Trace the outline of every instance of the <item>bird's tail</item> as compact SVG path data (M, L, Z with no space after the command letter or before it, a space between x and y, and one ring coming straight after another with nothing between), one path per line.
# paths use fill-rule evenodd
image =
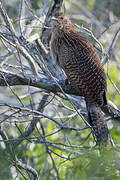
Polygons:
M107 123L105 122L103 114L100 107L94 103L91 103L87 98L86 103L88 114L89 123L92 129L93 135L94 138L97 144L101 145L105 145L110 144L110 138L109 131L107 125Z

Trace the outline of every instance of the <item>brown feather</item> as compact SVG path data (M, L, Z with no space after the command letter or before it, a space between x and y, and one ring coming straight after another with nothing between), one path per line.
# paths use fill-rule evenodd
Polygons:
M85 38L81 36L75 31L75 27L74 26L71 22L68 17L64 16L62 13L58 13L56 16L57 19L53 22L52 26L53 28L51 42L51 51L53 55L53 57L57 60L58 64L62 67L66 75L72 86L78 90L81 89L86 100L87 110L88 110L89 122L92 127L94 132L94 136L97 142L102 141L107 141L109 137L109 134L108 129L103 117L100 107L106 104L106 88L107 90L106 78L105 73L98 55L93 47Z

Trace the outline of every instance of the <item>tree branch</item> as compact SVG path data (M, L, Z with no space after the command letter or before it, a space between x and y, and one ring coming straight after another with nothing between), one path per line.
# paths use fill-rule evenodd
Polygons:
M102 63L102 65L106 64L112 54L113 50L114 49L117 42L120 36L120 27L119 27L114 37L110 46L108 50L108 52L104 59Z
M24 75L24 76L21 74L15 74L10 72L4 71L0 71L0 86L7 86L6 82L10 85L8 86L23 85L27 85L43 89L56 94L56 93L61 92L61 88L66 94L79 96L83 96L82 91L77 91L69 84L65 85L64 81L57 81L57 83L53 80L45 78L41 78L37 76L29 75ZM111 116L112 119L117 121L120 122L120 112L114 104L109 101L108 100L108 105L103 107L102 108L103 112L107 115Z
M64 81L58 81L57 80L58 84L53 80L45 78L37 77L39 76L27 75L22 75L22 73L18 74L17 74L10 72L4 71L0 71L0 86L7 86L6 81L9 85L10 86L23 85L27 85L39 88L44 89L50 92L57 93L57 92L61 92L61 87L62 89L65 93L70 94L82 96L82 94L80 91L79 93L73 88L72 88L70 84L66 85L65 85Z

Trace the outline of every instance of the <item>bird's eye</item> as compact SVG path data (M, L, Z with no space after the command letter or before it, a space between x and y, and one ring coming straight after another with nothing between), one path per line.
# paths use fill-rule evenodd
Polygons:
M60 19L63 20L63 17L61 15Z

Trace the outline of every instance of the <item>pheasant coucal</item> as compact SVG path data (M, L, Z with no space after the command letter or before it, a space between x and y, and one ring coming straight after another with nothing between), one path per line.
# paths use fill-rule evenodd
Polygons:
M75 27L72 23L67 16L63 15L61 12L57 12L55 16L52 19L52 25L51 48L51 52L53 57L60 66L61 66L65 73L70 83L77 91L82 90L83 95L85 98L88 115L89 123L92 129L93 135L95 140L99 145L103 144L107 144L110 140L110 138L108 128L101 110L101 106L105 105L107 104L106 95L107 84L106 83L106 78L104 70L102 66L98 55L93 47L85 38L81 36L76 32Z

